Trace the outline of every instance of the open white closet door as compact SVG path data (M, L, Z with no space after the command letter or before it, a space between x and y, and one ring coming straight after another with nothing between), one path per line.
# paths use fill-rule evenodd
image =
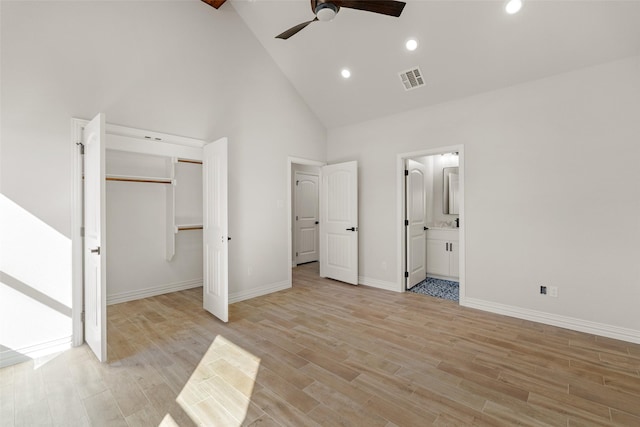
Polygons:
M228 239L227 187L228 183L227 170L227 139L223 138L204 146L203 167L203 253L204 261L203 298L203 305L205 309L224 322L228 322Z
M100 362L105 362L107 357L106 304L106 255L104 238L106 234L105 181L105 116L101 112L85 127L83 133L84 155L84 222L85 232L83 253L84 259L84 305L85 317L84 328L85 340Z
M320 276L334 279L356 285L358 284L358 200L357 161L336 164L321 167L320 227Z
M406 288L409 289L426 279L426 204L425 181L425 165L413 160L408 159L405 166L406 190L406 220L405 224L406 236Z

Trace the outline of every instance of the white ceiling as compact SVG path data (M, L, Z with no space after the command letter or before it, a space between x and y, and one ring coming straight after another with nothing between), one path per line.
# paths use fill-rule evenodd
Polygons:
M273 38L290 27L313 18L308 0L231 0L231 4L326 127L330 128L358 122L497 89L616 59L640 54L640 0L622 1L555 1L525 0L521 12L512 16L504 13L504 1L408 0L401 17L397 18L343 8L332 22L315 22L287 41ZM415 66L421 67L427 85L411 91L404 91L398 73ZM412 37L419 41L418 50L409 53L404 47L405 40ZM339 73L344 66L353 72L349 81L342 78Z

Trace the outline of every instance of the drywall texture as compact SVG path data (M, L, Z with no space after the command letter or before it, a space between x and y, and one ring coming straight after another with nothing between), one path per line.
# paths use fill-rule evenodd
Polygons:
M214 141L225 136L229 138L229 160L230 294L287 281L289 276L286 199L287 189L287 156L325 160L325 130L232 8L226 7L216 10L201 2L85 2L64 2L2 2L1 27L2 125L1 192L20 209L41 221L66 240L54 250L69 253L71 210L72 146L70 139L70 121L72 117L91 119L97 112L104 112L109 123ZM27 321L35 327L34 313L25 311L23 318L0 318L2 324ZM65 280L56 291L70 298L71 282ZM71 262L68 255L64 266L65 278L70 278ZM26 337L20 345L30 345Z
M360 168L360 271L363 276L398 283L397 248L397 225L401 219L396 217L396 154L464 143L465 187L466 297L523 309L533 310L633 330L640 338L640 317L637 306L640 299L640 225L640 167L640 144L640 57L634 57L454 102L331 130L328 136L328 162L358 160ZM539 295L540 284L559 286L558 299Z

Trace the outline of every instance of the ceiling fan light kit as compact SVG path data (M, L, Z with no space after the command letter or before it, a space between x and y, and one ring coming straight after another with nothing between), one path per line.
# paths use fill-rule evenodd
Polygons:
M400 16L406 3L401 1L389 0L310 0L311 5L311 9L315 16L313 20L302 23L295 26L276 36L276 38L285 40L296 34L313 22L318 21L330 21L334 18L341 8L348 8L376 13L396 17Z
M319 3L316 7L315 12L317 19L324 22L330 21L334 19L338 11L338 7L331 3Z

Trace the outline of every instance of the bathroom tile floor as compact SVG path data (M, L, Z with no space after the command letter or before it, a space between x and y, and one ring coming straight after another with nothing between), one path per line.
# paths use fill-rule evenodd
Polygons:
M409 290L411 292L422 294L444 299L455 301L459 301L459 283L457 282L427 277L426 279Z

